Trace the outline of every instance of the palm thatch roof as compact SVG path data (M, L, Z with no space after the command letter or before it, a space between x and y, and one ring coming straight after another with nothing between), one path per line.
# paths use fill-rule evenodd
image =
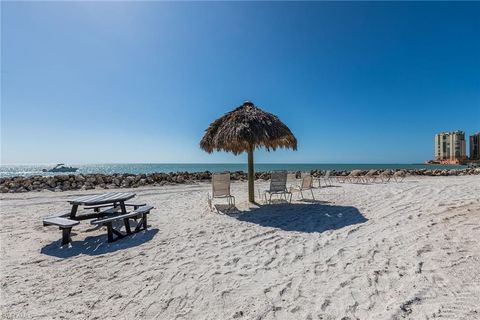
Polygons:
M286 148L297 149L297 140L288 127L280 121L278 117L262 110L250 102L246 102L240 106L216 120L206 129L205 134L200 143L200 147L208 153L215 151L225 151L234 153L236 155L256 148L265 147L268 151L280 148Z

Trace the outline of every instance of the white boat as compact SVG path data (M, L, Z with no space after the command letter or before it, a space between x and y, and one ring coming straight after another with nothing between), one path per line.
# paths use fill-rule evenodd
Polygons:
M63 164L57 164L54 168L50 169L44 169L41 171L46 172L75 172L79 169L78 168L70 167L68 167Z

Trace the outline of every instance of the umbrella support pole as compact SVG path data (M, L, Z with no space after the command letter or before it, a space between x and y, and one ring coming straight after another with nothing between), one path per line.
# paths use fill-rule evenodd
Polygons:
M253 154L253 149L251 146L248 152L248 192L249 202L255 202L254 189L254 173Z

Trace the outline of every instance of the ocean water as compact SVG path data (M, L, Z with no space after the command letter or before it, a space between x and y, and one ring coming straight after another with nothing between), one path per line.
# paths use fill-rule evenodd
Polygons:
M68 164L68 166L79 167L77 174L102 173L106 174L117 173L145 174L159 172L165 173L172 172L195 172L208 171L212 172L235 171L247 171L247 164L196 164L192 163L186 164L168 164L146 163L144 164L136 163L134 164L86 164L82 165ZM429 169L463 169L467 166L453 165L436 165L414 164L311 164L279 164L255 163L255 172L264 172L276 170L301 171L318 170L349 170L360 169L364 170L375 169L420 169L424 168ZM40 175L49 176L63 173L44 173L41 169L54 167L45 165L0 165L0 177L25 176Z

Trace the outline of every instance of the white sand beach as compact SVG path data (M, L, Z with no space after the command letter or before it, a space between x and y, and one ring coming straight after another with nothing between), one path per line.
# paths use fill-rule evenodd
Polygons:
M1 195L1 303L2 319L435 319L480 319L480 176L453 177L408 177L403 183L373 184L342 184L315 191L316 201L295 201L291 204L262 205L248 210L246 182L234 182L232 192L237 198L238 213L228 215L210 213L207 204L208 184L184 185L130 189L138 194L134 202L145 202L156 207L149 217L150 229L108 245L104 229L93 229L86 220L74 229L72 248L59 248L61 233L56 227L42 227L42 217L70 209L66 200L76 196L106 192L102 190L70 192L36 192ZM264 182L255 184L260 190L266 186Z

